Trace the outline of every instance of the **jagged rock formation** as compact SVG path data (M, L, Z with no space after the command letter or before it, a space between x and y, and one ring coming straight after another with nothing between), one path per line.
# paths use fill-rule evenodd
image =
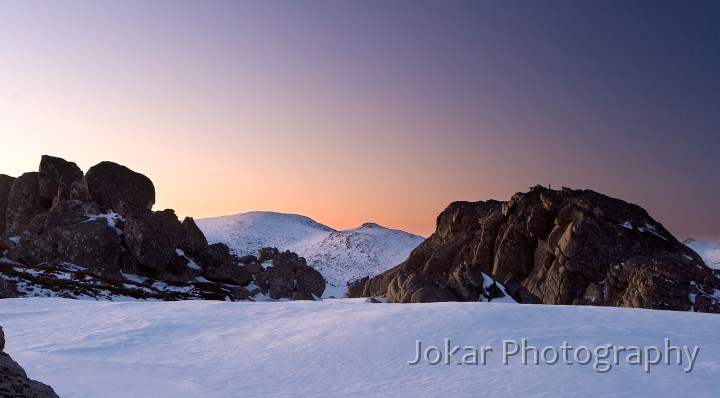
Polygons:
M8 203L9 196L11 188L16 178L1 174L0 175L0 237L4 234L6 228L5 215Z
M226 245L219 243L207 246L200 252L198 260L204 267L205 273L205 277L210 280L246 286L253 278L250 272L243 266L237 266L235 258L231 254L229 249Z
M30 172L22 175L14 180L6 200L5 225L5 235L10 236L19 235L35 216L50 208L47 204L39 195L38 172Z
M182 223L182 226L184 230L184 238L181 244L181 248L187 253L194 256L199 254L202 250L208 246L208 242L202 231L199 228L192 217L185 217Z
M164 271L176 255L176 251L180 246L184 238L184 230L173 210L167 209L162 211L133 213L134 217L128 219L125 225L125 240L131 253L140 264L158 271Z
M404 263L374 278L361 280L350 286L349 295L355 297L386 295L389 302L476 301L485 293L483 272L500 281L517 302L528 303L597 305L710 312L720 312L720 275L707 267L696 253L680 243L660 224L655 221L641 207L588 190L552 190L538 186L525 193L518 193L508 201L454 202L438 216L436 232L416 249Z
M262 262L270 260L274 265L255 276L255 282L263 291L267 291L272 299L287 297L293 299L312 300L321 297L325 288L325 282L323 276L313 268L307 265L306 259L288 251L281 252L276 248L265 248L260 250L258 261Z
M0 396L7 398L57 398L58 396L51 387L40 382L29 379L24 369L7 354L4 351L5 343L4 332L0 326Z
M186 217L181 223L173 210L151 211L156 198L153 182L144 175L112 162L103 162L90 168L85 176L76 164L57 157L42 156L38 172L26 173L17 178L0 175L0 216L4 221L0 236L0 296L13 297L13 290L27 292L26 287L36 283L45 292L56 287L67 297L110 297L117 295L136 297L178 299L190 298L247 299L253 296L245 287L266 270L256 261L245 261L252 272L223 244L210 245L192 218ZM276 288L265 279L255 294L271 294L273 299L286 298L312 298L312 294L298 294L298 289ZM53 281L53 274L72 279L78 276L100 284L104 288L98 289L83 281ZM309 278L294 275L301 271L294 269L292 285ZM311 292L324 290L324 281L321 276L322 290L313 282ZM280 283L287 283L284 278L274 278ZM129 293L123 289L138 290Z
M38 176L39 186L39 194L42 199L54 201L58 193L61 183L66 187L70 187L76 183L82 183L83 177L83 172L76 164L57 157L43 155L41 159Z

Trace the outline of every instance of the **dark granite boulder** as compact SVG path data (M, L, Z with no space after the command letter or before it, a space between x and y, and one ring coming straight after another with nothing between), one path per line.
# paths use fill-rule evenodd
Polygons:
M163 271L155 271L153 276L154 278L162 281L177 282L185 282L183 283L193 282L202 275L202 269L190 259L185 256L177 255L176 253Z
M29 379L24 369L7 354L4 352L5 344L4 332L0 326L0 396L4 398L57 398L58 396L51 387L40 382Z
M39 195L38 172L29 172L22 175L14 180L9 194L7 200L5 215L5 236L19 236L34 217L50 208L51 202L45 201Z
M57 195L61 180L63 180L65 185L70 186L74 183L83 181L83 172L75 163L69 162L61 158L43 155L40 163L38 176L39 182L39 194L41 198L48 200L53 200Z
M216 243L206 247L198 256L198 260L203 269L205 278L212 281L227 283L244 286L251 282L253 278L250 272L243 266L238 263L231 254L229 248L224 244L220 243Z
M104 161L90 168L85 176L90 195L100 206L102 210L110 209L126 217L136 213L135 217L139 217L143 213L151 210L155 202L155 189L151 180L142 174L135 172L124 166L108 161Z
M21 237L19 244L8 252L8 258L26 264L37 264L45 262L67 262L98 271L103 270L119 270L119 264L121 249L121 242L120 231L112 225L113 220L103 215L97 214L92 214L93 205L66 201L58 204L49 211L35 216L25 229Z
M182 223L182 226L184 230L184 236L181 248L188 254L192 256L196 256L204 249L208 246L208 242L202 231L199 228L192 217L185 217Z
M306 260L294 253L288 251L280 252L275 248L264 248L259 251L259 258L266 261L270 255L273 265L255 276L255 284L273 299L287 298L294 300L312 300L321 297L326 287L325 280L319 272L306 264Z
M139 263L158 271L164 271L175 255L184 237L184 229L173 210L167 209L163 211L148 212L136 214L125 222L125 241L129 250Z
M15 181L15 178L0 173L0 237L4 235L5 229L5 218L10 191L14 181Z

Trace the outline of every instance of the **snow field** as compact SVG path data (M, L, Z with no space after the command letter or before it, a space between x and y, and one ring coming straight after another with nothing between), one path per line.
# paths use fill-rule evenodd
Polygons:
M0 301L0 323L6 332L7 350L28 372L29 376L53 386L61 397L119 397L142 396L165 397L306 396L332 397L349 396L479 396L584 396L590 395L655 397L672 396L714 397L720 389L719 315L600 307L513 305L489 303L369 304L360 299L270 303L192 301L178 302L135 302L119 303L49 298L45 299L9 299ZM564 341L573 346L662 346L666 337L675 345L700 348L692 371L686 374L687 360L681 365L652 365L648 374L643 365L629 365L624 359L605 374L594 370L592 364L523 365L520 356L509 356L508 365L503 364L502 350L505 339L520 342L524 337L530 345L559 347ZM416 345L441 347L446 339L459 346L492 346L484 365L431 365L424 361L414 366L406 363L414 358Z

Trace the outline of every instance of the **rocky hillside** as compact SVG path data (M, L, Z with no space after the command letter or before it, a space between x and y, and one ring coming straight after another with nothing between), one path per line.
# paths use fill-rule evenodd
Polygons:
M5 344L4 332L0 326L0 396L4 398L57 398L58 396L52 388L42 383L28 378L25 370L6 353L4 352Z
M400 263L406 259L412 250L422 242L425 238L402 231L385 228L375 223L366 223L356 228L338 231L304 216L269 212L250 212L236 215L195 220L210 242L226 243L237 255L254 254L261 247L275 247L297 253L307 259L308 264L320 272L331 285L344 287L350 281L379 274Z
M552 190L538 186L525 193L517 193L509 201L454 202L439 215L435 233L414 250L404 263L376 277L359 281L350 287L350 296L386 295L389 302L475 301L487 294L487 276L498 280L518 303L596 305L710 312L720 312L720 273L706 266L700 256L674 238L662 225L651 218L641 207L588 190Z
M53 296L106 299L171 299L204 298L240 300L249 299L311 299L321 296L325 288L324 278L296 254L267 249L261 259L255 256L236 257L223 243L210 244L190 216L180 222L173 210L151 211L155 201L155 188L150 179L123 166L110 162L102 162L83 173L76 164L56 157L42 156L38 172L28 172L17 178L0 175L0 215L4 221L0 226L0 297L31 296Z

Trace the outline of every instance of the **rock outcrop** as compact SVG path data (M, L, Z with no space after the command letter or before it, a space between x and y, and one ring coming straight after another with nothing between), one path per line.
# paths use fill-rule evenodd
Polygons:
M5 216L7 208L9 194L12 186L15 180L15 178L4 174L0 174L0 237L4 234L5 230Z
M56 294L66 297L106 297L119 296L174 299L205 298L244 300L263 292L260 288L253 293L244 288L266 270L252 255L242 261L223 244L209 245L207 239L191 217L186 217L181 223L173 210L151 211L155 196L154 185L148 178L125 167L111 162L103 162L90 168L86 175L73 163L57 157L43 156L38 172L25 173L19 179L0 175L0 216L5 222L5 232L0 234L0 257L17 263L0 262L0 298L38 294L42 296ZM282 286L274 286L273 282L264 283L266 293L275 298L312 298L312 294L324 290L325 280L301 265L289 267L293 286L287 287L285 278L276 278ZM82 280L68 280L80 276Z
M111 209L125 217L129 216L133 213L143 213L151 210L155 202L155 186L149 178L126 167L109 161L104 161L88 169L85 177L91 198L100 205L101 210L106 211Z
M32 219L39 214L44 212L50 207L49 203L40 197L39 190L38 172L28 172L15 179L6 200L7 202L5 214L5 235L10 237L20 235L23 231L24 227L29 224Z
M200 252L198 259L205 271L205 276L208 280L245 286L253 280L251 273L232 256L228 247L224 244L220 243L216 243L208 246Z
M641 207L588 190L552 190L538 186L525 193L518 193L508 201L454 202L438 216L436 232L412 252L405 262L377 277L359 281L349 287L351 297L386 295L389 302L464 301L477 301L483 293L484 274L500 281L517 302L528 303L595 305L710 312L720 312L720 276L707 267L698 255L675 239L663 226L651 218Z
M57 398L58 396L51 387L40 382L29 379L24 369L7 354L4 351L5 343L4 332L0 326L0 396L7 398Z
M167 209L163 211L133 213L133 218L129 218L125 224L125 240L130 251L139 263L158 271L165 270L183 241L184 230L173 210Z
M271 299L288 298L295 300L311 300L321 297L326 287L325 281L321 274L312 267L307 266L305 259L290 251L279 252L277 248L262 248L259 253L258 260L262 262L271 261L273 265L255 276L255 283L263 292L269 294Z
M184 238L181 247L187 253L194 256L198 255L202 250L208 246L208 241L203 233L196 224L192 217L185 217L182 223L182 227L184 230Z
M98 214L96 215L85 213L89 209L82 204L75 204L68 202L62 202L51 209L34 217L30 223L26 226L16 247L8 251L7 258L26 264L37 264L54 261L68 262L95 270L100 270L117 268L122 250L122 241L117 229L109 225L113 220Z
M39 182L39 194L41 198L52 201L57 196L61 181L65 186L70 187L76 183L82 183L84 177L81 169L76 164L57 157L43 155L40 162L38 178Z

